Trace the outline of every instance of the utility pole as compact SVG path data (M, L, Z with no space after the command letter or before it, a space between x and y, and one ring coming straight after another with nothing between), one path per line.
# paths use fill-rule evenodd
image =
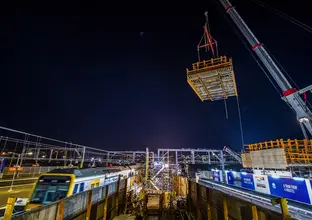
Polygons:
M146 168L145 173L145 180L147 181L148 180L149 170L149 150L150 149L146 148L146 165L145 170Z
M16 176L16 169L18 169L19 165L18 166L19 162L20 159L21 155L21 154L18 154L18 158L17 161L13 175L12 181L10 186L10 190L9 188L8 192L12 192L13 190L14 181Z

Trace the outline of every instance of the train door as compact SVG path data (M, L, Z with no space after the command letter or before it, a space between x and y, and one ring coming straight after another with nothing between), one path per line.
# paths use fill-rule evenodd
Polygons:
M91 189L96 188L100 186L100 179L95 180L91 181Z

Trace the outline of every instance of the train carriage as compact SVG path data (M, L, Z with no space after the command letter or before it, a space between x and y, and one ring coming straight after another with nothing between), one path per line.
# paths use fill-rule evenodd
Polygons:
M39 177L36 183L29 201L25 209L29 210L39 206L48 204L81 192L92 189L98 187L107 185L114 182L118 181L119 176L122 178L127 178L134 175L135 169L133 166L127 167L120 166L116 167L94 168L76 169L78 168L56 169L49 172L50 173L43 174Z

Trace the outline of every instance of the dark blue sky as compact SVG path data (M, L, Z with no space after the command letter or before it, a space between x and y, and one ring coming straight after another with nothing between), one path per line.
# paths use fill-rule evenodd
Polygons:
M224 106L223 102L201 102L186 82L185 68L190 67L197 58L196 46L201 36L205 10L209 9L211 30L214 37L218 40L220 52L232 57L239 91L243 122L245 143L252 143L279 138L302 138L299 127L296 123L294 115L275 90L223 17L219 7L211 1L174 5L140 4L126 3L122 7L102 2L76 1L46 6L39 2L15 4L7 7L0 19L1 88L0 93L2 104L0 110L0 125L59 139L105 149L142 149L147 145L151 148L220 148L225 145L230 145L236 149L240 149L241 142L236 102L235 98L229 99L229 120L225 119ZM311 34L282 19L249 1L233 1L242 16L250 27L275 56L301 88L312 83L311 67ZM295 4L285 1L279 6L276 1L267 1L272 5L312 26L309 9L304 7L304 0L297 0ZM145 33L143 38L139 35L143 30Z

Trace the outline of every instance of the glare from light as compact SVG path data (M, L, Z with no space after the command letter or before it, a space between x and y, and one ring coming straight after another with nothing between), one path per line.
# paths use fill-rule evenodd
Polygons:
M166 168L169 168L169 164L164 164L165 169Z

